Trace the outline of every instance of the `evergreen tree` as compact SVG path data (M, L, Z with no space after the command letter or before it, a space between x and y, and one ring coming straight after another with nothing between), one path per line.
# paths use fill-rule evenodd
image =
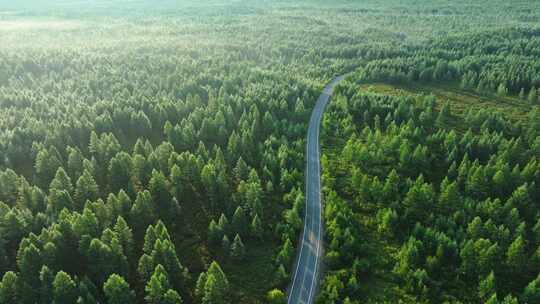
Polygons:
M287 238L284 243L282 248L279 252L276 259L276 263L279 264L285 265L289 265L291 264L294 253L294 249L292 243L289 238Z
M68 153L67 168L69 175L73 181L74 180L75 180L82 175L83 169L83 160L84 158L80 150L76 148L69 147L66 149Z
M134 191L132 183L131 185L133 167L132 160L130 155L124 152L121 152L111 159L108 169L109 179L109 188L111 192L117 192L122 189L128 190L128 192Z
M245 247L239 235L237 233L236 235L233 242L233 243L231 247L231 256L236 259L238 260L242 260L244 258L245 254Z
M503 299L502 304L517 304L519 303L517 299L518 298L516 298L511 295L508 295Z
M133 227L135 232L135 235L139 235L140 238L147 227L153 222L154 222L155 218L152 200L150 192L146 190L138 193L134 203L130 211L130 223L133 223Z
M289 275L284 265L280 264L277 268L275 275L276 282L279 284L283 284L284 283L289 279Z
M537 89L534 87L533 86L529 92L528 97L528 99L529 103L534 104L537 102L538 97L537 93Z
M183 303L182 299L178 293L174 290L169 288L163 297L163 301L162 299L163 304L181 304Z
M21 298L19 293L20 291L19 287L21 283L16 273L12 271L9 271L4 274L0 283L0 303L18 303Z
M130 261L134 255L134 246L133 235L132 231L123 217L119 216L116 221L116 223L114 227L114 231L118 238L120 244L121 244L123 252Z
M263 236L263 230L261 220L260 220L258 215L255 215L255 216L252 221L251 226L251 232L252 236L258 239L261 239Z
M499 85L497 89L497 95L501 97L503 97L507 95L508 94L508 90L504 83L503 83L499 84Z
M527 263L528 259L524 241L522 236L518 236L510 245L506 253L506 261L509 266L517 273L521 273L527 267Z
M35 171L38 185L43 189L47 189L46 188L54 177L58 169L61 165L60 155L55 147L51 146L49 149L43 148L38 152L35 161Z
M242 157L239 157L236 165L233 171L234 171L235 176L238 181L247 180L250 170L246 163L245 162ZM234 154L235 156L238 154Z
M247 222L245 213L243 209L239 206L235 211L233 215L232 221L232 225L235 232L242 235L245 235L247 228Z
M524 303L539 303L540 301L540 274L538 274L538 276L526 286L523 292L523 299Z
M447 127L449 123L451 115L450 110L450 106L448 103L444 103L441 108L438 114L435 122L437 127L442 128Z
M45 265L41 268L40 275L39 277L41 286L40 285L39 294L39 303L42 304L47 304L52 303L53 297L53 286L54 276L50 269Z
M278 289L274 289L270 291L269 291L266 298L268 303L273 304L285 304L287 299L286 298L285 294L280 290Z
M41 270L42 264L42 260L40 251L35 245L31 244L25 246L23 241L21 243L17 257L17 264L20 270L20 278L27 284L29 284L29 289L24 296L28 296L34 299L38 297L33 293L36 293L38 288L40 284L39 279L39 273Z
M87 200L94 201L99 197L99 189L97 184L92 175L89 171L85 169L82 174L79 178L76 183L75 194L76 210L81 210Z
M480 282L478 289L478 297L484 301L486 301L494 294L496 294L495 277L493 271L487 276L487 277Z
M151 254L152 259L154 264L161 264L164 268L169 274L168 278L171 285L177 290L184 290L186 286L186 281L188 278L188 274L187 270L180 262L178 257L176 253L175 247L169 239L161 240L163 239L158 239L155 243L154 247Z
M195 294L196 298L200 301L202 301L202 299L204 296L204 290L207 279L207 275L206 272L201 272L199 275L199 276L196 283Z
M53 284L53 304L76 303L78 295L76 284L68 274L60 270L56 275Z
M53 190L64 190L71 194L73 193L73 185L71 181L71 179L62 167L59 167L57 171L56 172L55 176L51 182L49 188L49 193Z
M152 170L152 166L150 162L144 156L139 154L136 154L132 157L133 175L135 183L138 187L146 187L151 177Z
M71 196L67 190L62 190L52 189L48 198L48 204L49 202L48 208L49 212L51 212L56 215L60 213L64 208L68 210L74 210L75 205Z
M518 96L519 96L519 99L524 100L526 99L525 90L526 89L522 88L521 89Z
M215 221L216 220L211 220L208 230L208 241L211 245L215 246L219 245L221 240L222 240L224 235L222 230Z
M163 266L158 264L155 268L154 272L146 285L145 290L146 295L145 297L146 303L151 304L162 304L165 295L170 288L169 280L168 279L168 275Z
M499 302L497 298L497 294L493 294L485 303L486 304L498 304Z
M218 222L218 226L221 230L222 231L226 234L230 232L229 222L226 216L222 213L220 217Z
M153 260L151 256L145 253L144 253L139 260L137 270L138 273L140 278L144 281L148 281L151 277L155 268L155 266Z
M202 295L202 304L225 304L229 303L228 299L229 287L229 283L225 275L218 264L214 260L211 264L205 276L201 277L206 279L204 285L204 291Z
M124 278L116 274L112 274L107 280L103 286L103 291L107 300L107 304L126 304L135 303L135 293L130 288L128 284L124 279Z
M169 184L165 177L165 175L161 172L155 170L152 172L152 176L149 183L149 190L152 196L152 199L156 207L155 209L159 218L169 224L173 224L177 218L178 213L180 208L177 201L173 197L169 191Z
M221 242L222 250L226 255L230 252L231 248L230 240L229 239L227 235L224 235Z

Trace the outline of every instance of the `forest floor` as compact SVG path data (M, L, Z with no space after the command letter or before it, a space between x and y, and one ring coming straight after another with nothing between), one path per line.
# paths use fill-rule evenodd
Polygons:
M190 265L189 269L191 273L199 273L206 270L204 265L210 264L213 258L217 258L220 265L226 274L231 286L231 300L235 303L244 303L249 304L261 302L275 276L274 257L279 246L279 239L273 237L263 241L250 238L243 239L246 249L245 256L240 262L228 256L223 250L214 248L209 248L203 240L207 238L201 231L207 231L202 209L193 207L184 209L186 219L196 219L191 221L187 228L176 231L178 253L185 265ZM193 277L192 283L196 283L197 277Z

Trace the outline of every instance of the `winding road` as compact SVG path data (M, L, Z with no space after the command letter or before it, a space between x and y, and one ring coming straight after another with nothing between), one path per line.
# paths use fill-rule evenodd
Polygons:
M319 266L322 253L322 222L321 215L322 209L321 200L320 171L319 132L322 115L336 84L342 80L345 76L340 76L333 79L324 89L322 93L319 97L311 116L308 129L306 151L306 157L307 163L305 176L306 192L305 217L302 238L299 244L300 250L296 262L293 280L289 289L288 304L312 304L315 300L318 277Z

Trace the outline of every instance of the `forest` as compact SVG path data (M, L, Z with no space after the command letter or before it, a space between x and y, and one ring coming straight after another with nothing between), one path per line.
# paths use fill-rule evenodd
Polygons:
M540 2L529 0L508 1L392 0L376 1L266 0L60 1L21 0L0 2L0 304L63 304L118 303L181 304L285 303L304 220L306 132L311 111L325 84L337 75L348 75L335 91L321 126L321 162L325 229L324 264L317 303L540 303Z
M327 253L325 259L327 270L318 303L538 303L540 299L540 101L537 90L540 85L540 33L538 27L508 27L434 38L422 45L400 49L395 55L368 60L341 84L327 110L323 124L323 156Z

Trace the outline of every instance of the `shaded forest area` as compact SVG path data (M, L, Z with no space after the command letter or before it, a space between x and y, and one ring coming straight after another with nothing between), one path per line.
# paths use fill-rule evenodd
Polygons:
M384 298L437 303L443 301L482 302L496 295L531 303L538 294L538 152L538 96L539 4L533 1L363 1L176 1L55 1L26 0L0 4L0 298L0 303L281 303L288 283L302 222L305 133L310 111L325 83L335 75L354 71L333 101L323 127L325 146L331 147L324 162L326 194L327 274L321 288L321 303L342 303L366 300ZM358 92L359 85L373 82L405 85L445 83L481 95L514 98L527 114L512 122L492 110L475 111L463 118L431 98L419 101ZM443 212L436 207L443 188L454 193ZM387 196L373 192L390 177L395 191ZM462 120L469 132L453 131L445 120ZM388 261L372 260L373 249ZM492 186L495 174L502 187ZM490 256L476 260L477 252ZM464 255L476 257L465 263ZM337 155L349 163L334 160Z

